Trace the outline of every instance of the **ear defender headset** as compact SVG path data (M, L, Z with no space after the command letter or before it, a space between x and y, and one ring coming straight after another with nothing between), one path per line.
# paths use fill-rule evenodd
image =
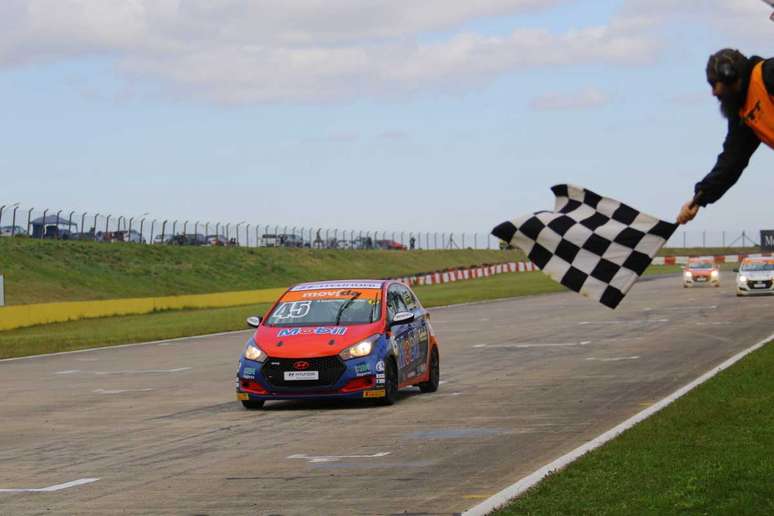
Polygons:
M713 80L729 86L739 80L740 74L737 64L746 61L746 57L737 50L731 49L723 49L712 55L707 67L708 79L711 75Z
M737 71L732 62L725 60L721 62L719 58L716 62L716 74L718 81L724 84L728 85L733 84L737 80L739 76Z

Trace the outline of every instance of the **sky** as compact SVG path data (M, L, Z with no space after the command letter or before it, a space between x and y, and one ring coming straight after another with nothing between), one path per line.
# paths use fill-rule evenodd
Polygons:
M726 46L766 57L774 55L774 24L768 18L771 9L759 0L584 0L259 0L1 0L0 5L0 205L18 202L23 207L155 218L399 231L488 232L494 225L525 213L553 208L552 184L572 183L614 198L671 221L720 152L726 126L703 75L708 54ZM685 228L695 232L774 228L770 196L774 188L774 151L761 146L738 184Z

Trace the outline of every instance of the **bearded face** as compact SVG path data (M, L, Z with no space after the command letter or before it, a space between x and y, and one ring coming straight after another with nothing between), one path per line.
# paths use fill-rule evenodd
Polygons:
M743 106L745 101L745 96L739 84L736 84L731 86L724 86L722 90L715 95L719 102L719 108L721 113L727 120L738 116L740 110Z

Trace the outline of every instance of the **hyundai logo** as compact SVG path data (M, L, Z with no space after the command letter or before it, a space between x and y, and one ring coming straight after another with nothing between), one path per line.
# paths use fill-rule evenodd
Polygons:
M298 370L305 370L309 368L310 367L310 363L306 361L298 361L293 364L294 368Z

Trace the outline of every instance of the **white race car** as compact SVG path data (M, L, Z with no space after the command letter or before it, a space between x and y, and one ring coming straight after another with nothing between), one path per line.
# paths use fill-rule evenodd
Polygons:
M774 294L774 258L766 257L749 257L744 259L740 267L737 272L736 281L736 290L737 296L743 296L763 294Z

